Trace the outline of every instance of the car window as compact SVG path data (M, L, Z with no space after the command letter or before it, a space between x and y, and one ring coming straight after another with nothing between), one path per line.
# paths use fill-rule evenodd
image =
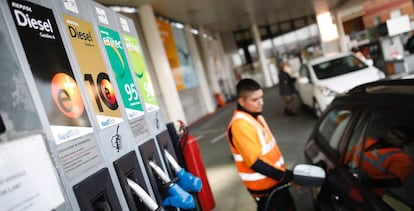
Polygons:
M355 71L363 69L369 67L359 59L353 55L348 55L350 56L347 56L316 64L312 66L318 79L325 79L337 76Z
M347 168L347 169L354 177L358 178L361 173L359 168L357 166L359 165L352 165L359 162L359 159L360 153L357 153L356 150L357 147L363 145L363 141L366 136L366 132L369 124L370 118L370 114L366 113L360 117L353 131L350 139L347 145L347 149L345 152L344 159L344 163Z
M350 172L361 181L361 183L388 204L392 206L407 207L410 211L414 205L414 135L414 111L406 109L378 109L373 111L368 121L361 120L359 124L356 128L362 128L359 132L355 132L352 137L344 163L348 165Z
M321 141L324 142L323 144L327 146L336 151L337 151L340 144L340 140L351 117L354 112L352 109L344 108L336 108L338 109L333 109L329 111L322 121L318 129L318 133Z

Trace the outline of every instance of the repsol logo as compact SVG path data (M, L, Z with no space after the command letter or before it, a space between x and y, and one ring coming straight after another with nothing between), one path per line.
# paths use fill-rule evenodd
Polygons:
M109 37L103 37L103 41L106 46L110 46L118 49L123 49L121 41L115 40L113 38Z
M18 26L24 27L28 27L32 29L48 32L53 33L53 29L51 23L49 19L45 20L40 20L29 16L29 14L27 14L19 10L16 10L15 8L14 13Z
M12 7L23 10L30 12L32 12L32 8L29 6L21 4L14 2L12 2Z
M70 26L68 26L68 29L71 37L76 38L83 40L85 40L90 42L94 41L92 39L91 32L83 32L74 27Z

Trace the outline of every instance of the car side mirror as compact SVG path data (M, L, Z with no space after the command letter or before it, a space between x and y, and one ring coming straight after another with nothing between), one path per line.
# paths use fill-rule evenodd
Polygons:
M318 166L306 164L297 164L293 169L293 181L297 184L301 186L310 187L317 187L322 186L325 180L326 174L324 169Z
M298 81L300 84L308 84L310 81L308 77L300 77Z

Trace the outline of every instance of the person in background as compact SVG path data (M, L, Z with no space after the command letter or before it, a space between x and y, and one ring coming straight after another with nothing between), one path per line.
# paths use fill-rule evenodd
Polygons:
M294 84L297 78L293 77L292 78L292 73L291 68L287 62L283 62L280 66L279 75L279 88L280 94L283 99L285 103L285 107L284 111L286 115L291 116L296 115L293 111L293 105L294 95L296 91Z
M404 46L404 49L408 51L410 55L411 54L414 54L414 34L410 36L406 42Z
M367 59L363 53L357 48L356 47L352 47L351 50L358 58L362 60L366 60Z
M237 94L237 107L234 111L233 116L228 126L226 134L229 145L241 180L256 202L258 211L271 210L283 211L286 210L295 210L294 201L288 189L284 188L275 192L269 200L269 195L277 188L289 183L294 175L291 170L286 169L283 156L270 129L267 124L262 114L263 106L263 91L260 85L255 81L251 79L241 79L236 86ZM268 200L270 205L266 210L266 204Z

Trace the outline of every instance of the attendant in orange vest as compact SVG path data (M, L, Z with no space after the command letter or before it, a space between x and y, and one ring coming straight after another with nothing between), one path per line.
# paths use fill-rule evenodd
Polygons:
M371 188L378 196L383 196L385 188L399 187L405 182L414 169L414 162L408 153L404 151L403 147L413 142L414 138L414 129L409 127L401 126L402 127L397 127L388 131L385 137L381 139L368 138L365 143L362 165L362 169L363 173L362 178L363 183ZM357 147L352 148L344 161L352 168L356 168L360 165L361 145Z
M257 211L264 211L270 194L276 188L281 186L290 182L293 176L292 171L286 169L283 156L270 129L267 124L262 114L263 104L263 91L260 85L255 81L251 79L242 79L237 85L237 106L227 130L227 137L232 154L240 177L245 186L257 203ZM266 210L275 210L279 211L288 210L295 210L294 201L288 189L286 188L276 192L269 201L270 207Z

